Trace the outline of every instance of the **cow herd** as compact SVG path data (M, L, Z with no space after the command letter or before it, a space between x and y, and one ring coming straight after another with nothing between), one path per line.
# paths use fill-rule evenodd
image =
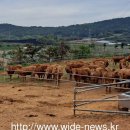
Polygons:
M66 72L70 75L70 80L73 77L76 82L81 82L81 81L97 84L107 84L115 82L118 82L122 80L123 79L130 79L130 66L129 64L130 60L130 56L126 57L120 56L116 56L108 59L104 58L95 59L90 61L91 62L86 62L82 60L78 61L71 62L67 63L66 68L65 67ZM125 85L120 85L120 87L130 87L130 85L128 84L123 84ZM111 87L109 87L109 90L106 86L106 91L112 92L111 91Z
M63 67L61 65L57 64L32 64L32 65L24 67L20 65L17 65L13 66L9 65L7 68L7 73L10 77L10 81L12 79L12 75L14 74L18 74L18 76L20 76L24 79L22 80L26 80L26 76L30 75L32 77L36 77L36 75L39 79L41 78L45 78L46 76L46 79L55 79L53 80L60 79L62 77L63 73Z
M29 66L24 67L20 65L10 66L7 67L7 72L11 80L13 74L17 74L25 79L26 79L26 76L29 75L33 77L43 78L57 80L61 79L65 72L69 75L69 79L72 80L74 79L77 82L82 82L98 84L106 84L120 81L120 79L130 79L130 66L129 64L130 60L130 56L126 57L120 56L115 56L117 57L109 58L110 59L102 58L94 59L90 61L82 60L69 61L65 62L65 66L63 66L59 64L33 64ZM119 87L130 87L128 83L127 85L122 85ZM111 92L111 88L109 86L109 91L107 87L106 90L107 91Z

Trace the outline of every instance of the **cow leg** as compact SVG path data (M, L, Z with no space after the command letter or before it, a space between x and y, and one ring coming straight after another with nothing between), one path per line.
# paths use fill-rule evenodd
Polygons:
M106 87L106 94L108 91L108 87Z
M76 86L79 86L79 82L78 84L79 80L80 79L76 79Z
M60 84L61 75L60 73L58 77L58 81Z
M70 74L70 76L69 80L72 80L72 74Z
M88 78L86 79L89 84L91 79L90 77L86 77Z
M124 87L125 88L127 88L127 84L125 82Z
M102 79L98 78L98 84L101 84L101 80Z
M25 77L22 77L23 83L25 81Z
M50 73L48 76L48 79L52 79L52 75ZM47 80L50 82L52 80Z
M99 78L96 78L96 84L99 84Z
M115 83L118 83L120 81L117 79L115 79ZM118 84L116 84L116 87L118 87Z
M50 74L47 74L47 79L50 79Z
M39 74L39 80L41 80L41 74Z
M42 73L41 75L42 81L44 79L44 75Z
M26 81L26 76L25 74L24 81Z
M128 88L130 88L130 83L128 83Z
M111 87L109 87L109 93L111 93Z
M105 84L107 79L103 78L103 84Z
M80 80L81 82L80 78L82 77L78 77L77 81L77 83L78 81L77 86L80 86Z
M40 74L40 78L42 81L42 74Z
M43 73L42 76L43 79L45 77L45 73Z
M109 92L109 86L107 86L106 89L106 93ZM107 84L108 83L108 79L105 79L105 83L103 84Z
M12 79L12 75L8 75L10 76L10 82Z
M38 79L39 80L40 79L40 75L38 74L37 73Z

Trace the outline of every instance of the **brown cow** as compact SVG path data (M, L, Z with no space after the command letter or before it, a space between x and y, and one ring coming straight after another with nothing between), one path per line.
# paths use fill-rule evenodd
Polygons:
M95 69L92 69L90 73L90 75L91 77L92 75L91 80L92 83L96 83L96 84L100 82L101 80L101 79L97 77L102 77L102 73L100 69L98 68Z
M65 68L66 72L71 76L69 78L71 81L72 77L72 69L75 68L79 68L83 66L84 66L85 63L80 61L81 62L76 61L78 62L71 62L67 64Z
M113 65L115 65L121 61L119 60L125 59L125 57L123 56L115 56L111 59L113 60Z
M37 74L39 78L44 78L45 77L45 73L48 66L49 68L49 64L38 64L40 65L35 65L36 67L34 71L33 75Z
M127 59L123 59L119 61L119 68L121 69L129 67L128 66L128 64Z
M126 58L126 59L129 63L130 61L130 56L129 56L127 57Z
M106 59L102 58L98 59L96 59L92 61L93 63L99 66L104 67L108 67L109 63L110 62Z
M95 69L99 67L99 66L92 63L91 63L87 66L91 69Z
M46 70L46 75L47 79L53 79L54 77L54 73L53 73L56 68L57 71L57 68L58 64L54 64L49 66L48 66Z
M107 84L111 83L116 82L119 80L117 79L113 79L115 78L119 78L119 76L118 71L114 70L115 69L111 70L110 69L105 71L104 71L103 75L104 79L104 83ZM106 92L109 92L110 94L111 90L111 86L107 87L106 88Z
M58 80L59 83L59 81L63 75L63 67L59 65L54 67L53 66L52 75L53 73L53 78L54 80Z
M77 82L81 82L82 79L84 82L88 81L86 80L91 78L87 76L90 76L90 68L86 68L82 67L80 68L74 68L73 71L74 78L76 82ZM77 83L77 87L79 84Z
M13 73L14 74L16 70L21 69L23 67L20 65L16 65L14 66L11 65L7 66L7 73L10 77L10 81L12 78Z
M129 81L130 77L130 69L126 68L121 69L119 71L119 75L121 79L128 79ZM126 86L130 87L130 84L124 84L124 87L128 87ZM120 86L122 86L121 84Z
M25 80L26 80L26 76L29 75L33 76L33 74L35 70L36 66L32 66L34 65L30 66L22 67L21 69L17 70L17 72L16 73L24 78L22 79Z

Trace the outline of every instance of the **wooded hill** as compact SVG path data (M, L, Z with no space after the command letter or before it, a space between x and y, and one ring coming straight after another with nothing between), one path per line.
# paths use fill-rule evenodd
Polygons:
M73 25L69 26L51 27L44 27L38 26L40 27L35 26L27 27L17 26L9 24L0 24L0 40L9 40L7 39L15 40L28 39L32 38L32 39L36 38L36 39L40 37L49 35L54 36L58 38L71 39L81 39L86 37L103 38L107 39L108 40L112 40L118 42L122 42L129 43L130 41L130 17L125 17L127 18L120 18L108 20L101 21L93 23L89 23Z

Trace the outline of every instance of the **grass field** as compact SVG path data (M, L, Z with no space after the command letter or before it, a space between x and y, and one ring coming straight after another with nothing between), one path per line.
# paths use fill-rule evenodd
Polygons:
M4 43L0 43L0 49L1 51L6 50L4 51L11 50L18 49L16 48L20 45L16 44L10 44Z
M115 45L106 45L105 49L104 46L100 44L96 44L94 48L91 48L91 53L87 56L92 57L110 57L116 55L130 55L130 47L128 46L124 46L122 49L120 45L119 44L117 48L115 48ZM84 43L76 44L72 43L74 44L70 44L70 47L73 49L77 49L80 47L78 46L85 45L83 46L88 46L88 43Z

